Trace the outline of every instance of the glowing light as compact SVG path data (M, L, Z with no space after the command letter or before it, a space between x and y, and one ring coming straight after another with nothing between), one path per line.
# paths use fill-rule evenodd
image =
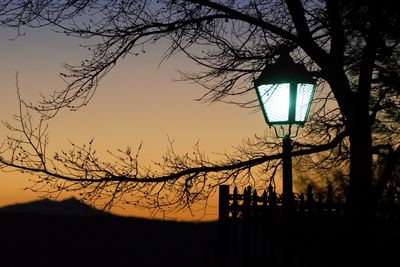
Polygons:
M295 120L297 122L304 122L306 121L309 109L309 103L311 102L314 90L314 85L312 84L298 84L297 87L296 107Z
M289 117L289 111L290 89L290 83L284 83L282 84L274 84L262 85L258 87L258 88L266 114L270 123L280 123L286 121L288 121Z
M263 84L258 86L257 90L263 111L267 121L270 125L279 124L298 124L302 125L306 121L315 86L312 84L303 83L297 84L292 84L293 88L291 88L291 83L282 83L280 84Z

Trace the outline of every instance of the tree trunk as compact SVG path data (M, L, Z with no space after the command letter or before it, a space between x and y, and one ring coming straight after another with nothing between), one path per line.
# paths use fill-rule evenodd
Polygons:
M352 212L356 212L358 214L366 214L371 211L373 204L372 175L372 141L368 110L363 112L361 105L354 105L352 116L348 124L350 143L350 169L349 192L349 202Z
M375 243L375 234L373 224L373 202L372 179L372 141L368 110L363 110L360 105L355 104L353 110L351 118L348 122L348 128L350 136L350 169L349 192L349 206L350 210L349 219L350 232L349 241L352 247L350 263L356 266L368 266L374 259L372 249Z

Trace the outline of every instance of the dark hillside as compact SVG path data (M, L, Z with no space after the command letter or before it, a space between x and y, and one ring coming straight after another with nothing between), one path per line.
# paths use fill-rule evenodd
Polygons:
M158 221L97 214L93 215L87 207L81 207L87 215L82 215L81 211L76 210L68 215L61 215L60 211L67 207L66 203L35 203L31 205L17 206L0 209L0 237L1 241L0 250L0 266L123 266L214 266L217 238L216 223L193 223ZM50 207L51 212L45 211L45 206ZM33 211L42 205L42 209Z

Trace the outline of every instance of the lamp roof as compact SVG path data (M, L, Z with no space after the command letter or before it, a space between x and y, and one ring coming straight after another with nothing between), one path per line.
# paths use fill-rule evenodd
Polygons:
M257 87L264 84L277 84L294 82L295 83L304 83L315 84L315 81L310 74L303 64L299 63L295 63L289 53L282 53L279 57L274 64L268 64L257 79L254 82L255 86Z

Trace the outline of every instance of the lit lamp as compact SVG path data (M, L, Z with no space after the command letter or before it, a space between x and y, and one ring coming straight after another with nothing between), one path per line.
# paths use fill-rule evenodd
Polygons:
M267 65L260 75L254 82L257 95L266 123L275 130L277 137L282 138L283 154L283 204L287 206L293 202L292 181L291 144L291 137L295 137L300 126L304 125L307 119L311 104L316 85L315 81L307 70L304 65L295 63L288 53L285 53L280 55L275 64ZM292 131L292 125L297 126L296 131Z

